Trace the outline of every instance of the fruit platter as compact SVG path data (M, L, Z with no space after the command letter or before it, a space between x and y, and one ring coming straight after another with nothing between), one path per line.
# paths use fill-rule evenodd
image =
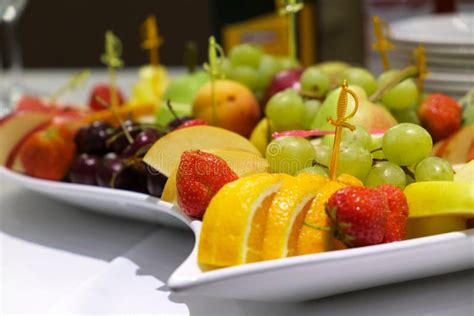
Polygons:
M428 73L423 46L414 51L414 62L402 69L390 69L385 51L389 44L382 35L373 46L380 51L386 71L377 76L366 69L337 61L302 67L294 56L271 56L252 44L238 44L226 54L213 37L209 37L208 60L200 70L195 65L183 76L171 79L157 57L158 38L149 39L150 64L140 68L137 81L128 99L115 82L122 64L119 38L107 31L102 61L109 68L109 83L99 83L92 89L87 106L62 104L60 95L83 79L83 72L76 75L55 93L47 97L23 95L10 114L0 119L1 174L33 191L96 211L190 229L195 233L195 246L188 259L169 277L168 286L174 291L194 294L271 301L297 301L467 269L474 267L474 89L458 100L441 93L425 93L423 83ZM147 18L146 25L153 30L155 20Z

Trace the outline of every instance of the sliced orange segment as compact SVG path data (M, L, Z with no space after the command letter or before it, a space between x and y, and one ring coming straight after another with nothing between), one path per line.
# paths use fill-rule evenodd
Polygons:
M325 204L334 192L349 185L363 185L357 178L344 174L339 176L337 181L329 181L322 187L313 200L304 220L307 223L316 227L331 227L332 223L326 213L325 208ZM332 231L320 230L303 225L301 228L297 243L296 252L299 255L322 252L335 249L335 245Z
M261 173L244 177L227 184L214 196L209 205L204 216L201 231L198 249L198 263L221 267L242 264L248 262L260 260L260 255L268 211L273 196L280 188L282 184L282 176L265 173Z
M286 177L281 189L275 196L269 211L267 221L263 244L262 257L263 260L275 259L295 255L296 253L297 240L306 214L313 199L316 195L319 189L327 182L327 178L319 175L311 174L303 174L297 177Z

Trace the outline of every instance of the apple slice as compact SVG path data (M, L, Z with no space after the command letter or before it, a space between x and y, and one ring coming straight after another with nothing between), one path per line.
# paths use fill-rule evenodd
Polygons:
M407 223L407 238L409 239L428 236L445 233L464 230L466 229L466 218L459 217L445 216L435 216L431 217L410 218Z
M407 186L404 191L408 202L409 210L409 217L445 216L474 217L474 183L469 183L445 181L432 181L430 182L421 182L413 183Z
M458 170L456 170L456 172L454 176L454 180L455 182L474 183L474 160L471 160L470 162L464 165Z
M464 163L468 161L468 157L471 151L474 146L474 125L468 125L457 132L445 141L447 142L442 150L441 157L447 160L452 164Z
M237 150L209 149L211 150L203 150L203 151L214 154L224 159L232 170L240 177L255 173L265 172L268 171L268 161L260 156L256 155L253 153ZM163 200L171 203L176 203L176 177L177 167L170 174L163 190L162 197Z
M172 171L178 166L181 155L184 151L193 150L207 150L212 149L239 150L251 153L261 157L259 150L245 138L233 132L221 128L208 126L195 126L177 130L172 132L158 140L150 149L142 160L169 178Z
M54 113L42 111L14 111L0 120L0 165L4 165L11 164L12 156L14 156L14 152L17 151L23 141L24 140L35 131L48 124L54 116Z

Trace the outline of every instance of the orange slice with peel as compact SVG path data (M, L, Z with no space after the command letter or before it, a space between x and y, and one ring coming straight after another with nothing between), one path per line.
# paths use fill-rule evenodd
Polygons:
M198 263L220 267L244 264L248 262L260 261L261 252L268 212L273 198L282 185L283 175L260 173L247 176L227 184L213 197L204 215L198 248Z
M302 174L297 177L290 177L286 178L282 187L274 198L268 214L267 222L263 244L262 257L263 260L282 258L295 255L296 251L297 240L305 217L313 199L316 195L318 191L328 180L327 178L319 175L311 174Z
M333 250L337 248L341 249L341 245L337 244L333 237L333 232L324 229L332 226L331 219L326 215L325 206L326 203L333 193L345 187L353 185L362 185L362 183L356 178L346 174L341 174L336 181L329 181L322 187L313 200L310 207L305 216L304 222L311 226L303 225L301 228L297 243L296 250L297 255L316 253Z

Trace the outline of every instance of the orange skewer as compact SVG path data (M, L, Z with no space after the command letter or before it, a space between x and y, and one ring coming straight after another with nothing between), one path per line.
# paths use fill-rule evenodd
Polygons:
M159 65L160 61L159 51L159 47L163 44L164 40L163 38L159 36L159 31L156 20L155 16L151 15L152 16L148 16L141 26L142 48L149 51L149 57L151 65L155 66Z
M337 167L340 149L340 145L342 136L342 128L349 128L352 132L356 127L346 122L346 121L354 116L357 112L359 103L357 95L353 91L348 88L348 85L345 79L338 98L337 109L337 116L335 120L332 118L328 118L329 123L335 126L335 138L333 146L332 153L329 170L330 174L330 179L334 181L337 176ZM351 95L355 102L354 109L350 114L346 116L347 107L348 99L348 95Z
M372 49L379 51L385 71L390 70L390 65L387 52L389 50L394 50L394 45L386 39L384 32L384 28L386 28L386 24L377 16L373 16L373 24L376 41L372 45Z

